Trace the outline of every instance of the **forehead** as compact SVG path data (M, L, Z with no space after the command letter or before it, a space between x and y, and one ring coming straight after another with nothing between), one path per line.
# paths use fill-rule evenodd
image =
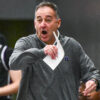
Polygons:
M47 6L42 7L38 8L38 9L35 14L36 17L41 16L55 16L56 13L55 12L53 9Z

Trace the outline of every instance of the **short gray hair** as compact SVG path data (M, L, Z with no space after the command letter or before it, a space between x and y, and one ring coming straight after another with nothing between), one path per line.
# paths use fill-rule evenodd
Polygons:
M36 6L35 10L35 14L36 12L39 8L46 6L49 7L55 11L57 19L58 18L60 18L58 13L58 9L57 5L52 2L44 1L42 2Z

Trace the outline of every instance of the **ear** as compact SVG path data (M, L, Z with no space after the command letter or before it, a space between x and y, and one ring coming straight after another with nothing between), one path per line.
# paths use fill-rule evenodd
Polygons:
M61 19L59 18L57 22L58 26L59 29L61 25Z
M34 19L34 26L36 30L36 23Z

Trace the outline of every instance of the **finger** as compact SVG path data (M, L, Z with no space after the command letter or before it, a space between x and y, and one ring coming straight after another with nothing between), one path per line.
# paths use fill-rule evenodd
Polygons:
M57 47L55 45L51 45L49 49L48 50L48 54L53 58L51 59L55 59L57 56Z
M58 48L57 47L53 45L53 48L52 49L55 56L56 58L58 53Z
M50 45L46 45L44 48L44 52L46 55L50 54L48 53L52 51L50 50L52 46Z
M54 56L51 49L48 49L48 54L53 60Z
M85 90L87 90L91 88L91 87L95 87L96 86L95 82L90 80L91 81L89 81L85 84L86 86Z
M51 56L52 59L55 59L57 55L58 51L57 47L54 45L46 45L48 46L44 47L44 53L47 55Z
M48 55L48 51L49 45L46 45L44 48L44 52L47 56Z
M88 93L88 91L89 93L93 85L93 82L89 81L85 84L86 86L86 87L84 91L83 92L84 95L86 96Z
M90 95L88 94L96 90L96 87L94 85L89 88L83 91L84 95L86 96Z
M50 55L52 59L55 59L56 57L53 49L49 49L48 51L48 55Z
M90 97L91 95L91 93L89 93L88 92L87 97Z
M90 91L96 88L96 83L95 85L94 83L90 85L84 90L89 91Z

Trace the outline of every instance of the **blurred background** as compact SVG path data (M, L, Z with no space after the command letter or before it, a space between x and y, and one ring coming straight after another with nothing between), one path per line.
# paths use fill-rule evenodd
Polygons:
M47 1L51 1L57 4L58 5L60 17L62 18L62 24L60 29L61 33L62 34L73 37L80 42L86 52L89 56L94 61L95 65L99 70L100 68L100 0L45 0ZM27 36L26 35L35 33L34 26L34 9L36 5L37 4L44 0L0 0L0 32L5 35L8 40L8 42L9 46L14 47L16 40L23 36Z

